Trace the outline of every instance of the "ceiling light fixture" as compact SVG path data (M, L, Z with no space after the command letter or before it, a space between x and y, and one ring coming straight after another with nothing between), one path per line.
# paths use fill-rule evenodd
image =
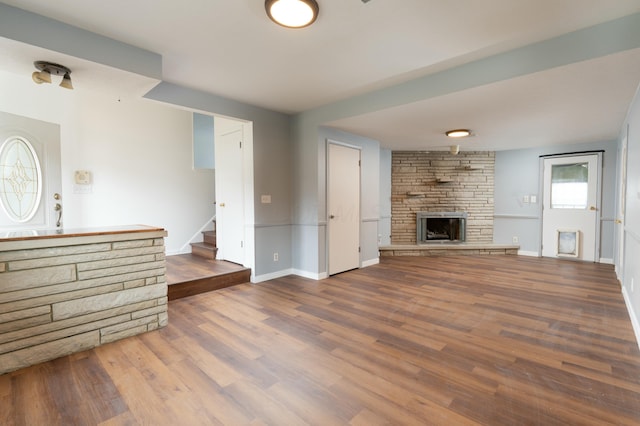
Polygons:
M455 129L457 130L452 130L445 132L446 136L453 138L459 138L466 137L471 135L471 131L467 129Z
M73 86L70 78L71 70L65 66L45 61L36 61L34 64L35 68L39 70L32 73L32 78L35 83L39 84L52 82L51 77L52 74L63 77L59 86L73 91Z
M317 18L319 11L318 3L314 0L265 0L265 6L266 12L270 19L280 25L289 28L303 28L312 24Z

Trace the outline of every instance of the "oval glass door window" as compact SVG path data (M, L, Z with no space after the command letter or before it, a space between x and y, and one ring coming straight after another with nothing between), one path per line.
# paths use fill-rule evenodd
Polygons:
M40 164L36 152L29 141L21 137L14 137L6 140L0 149L0 204L7 215L15 222L26 222L34 216L38 209L42 191L42 180Z

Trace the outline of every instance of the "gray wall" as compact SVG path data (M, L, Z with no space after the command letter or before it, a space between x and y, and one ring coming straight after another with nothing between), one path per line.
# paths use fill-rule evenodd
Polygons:
M540 246L541 218L541 194L539 168L539 155L545 155L589 151L604 150L603 165L601 240L600 259L612 260L613 256L616 182L617 169L616 165L617 149L615 140L607 142L578 144L540 148L502 151L496 152L495 167L495 201L494 242L501 244L512 244L512 237L518 237L521 250L527 254L538 254ZM525 195L537 197L537 203L527 203L523 201Z
M388 149L380 149L380 156L380 215L378 231L378 242L380 246L391 245L391 186L392 152Z

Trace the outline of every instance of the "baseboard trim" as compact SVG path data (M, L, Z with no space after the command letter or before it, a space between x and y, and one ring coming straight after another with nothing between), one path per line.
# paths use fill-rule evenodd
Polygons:
M377 258L376 258L368 260L362 262L362 266L361 267L363 268L375 265L380 263L380 261L379 257Z
M539 256L538 252L534 251L532 251L518 250L518 253L516 254L523 256L535 257L539 257Z
M599 261L599 263L610 264L614 264L614 262L612 258L600 258Z
M315 280L320 280L325 279L329 276L326 272L320 273L313 273L311 272L294 269L293 268L292 273L292 274L297 275L304 278L307 278Z
M279 271L278 271L271 273L254 276L253 275L251 283L259 283L270 280L280 278L285 276L294 274L293 269L287 269Z
M640 323L632 308L632 304L626 289L624 286L622 290L623 297L628 311L634 332L636 339L636 343L640 350Z

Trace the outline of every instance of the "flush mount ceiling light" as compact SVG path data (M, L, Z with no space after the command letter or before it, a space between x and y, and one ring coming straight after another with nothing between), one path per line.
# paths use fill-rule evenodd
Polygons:
M446 132L445 135L451 138L459 138L466 137L471 135L471 131L467 129L454 129L456 130L451 130Z
M312 24L317 18L319 11L319 6L315 0L265 0L265 6L266 12L270 19L280 25L289 28L303 28Z
M33 66L40 71L33 72L32 77L33 81L38 84L47 83L52 83L51 75L63 76L59 86L68 89L73 90L73 86L70 78L71 70L64 66L57 64L44 61L36 61Z

